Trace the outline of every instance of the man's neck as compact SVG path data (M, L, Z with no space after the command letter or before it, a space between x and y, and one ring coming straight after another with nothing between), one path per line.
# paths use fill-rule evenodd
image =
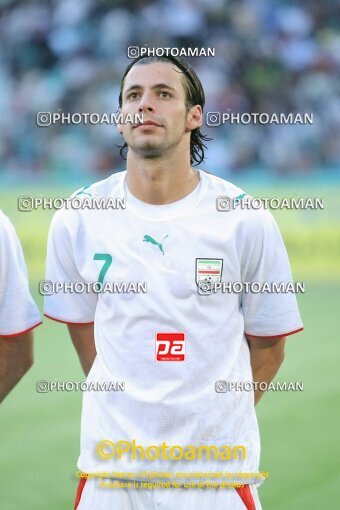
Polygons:
M181 165L177 162L161 159L138 159L128 154L127 165L127 185L130 192L137 198L146 203L156 205L165 205L182 199L193 191L197 186L199 182L199 172L191 167L189 162Z

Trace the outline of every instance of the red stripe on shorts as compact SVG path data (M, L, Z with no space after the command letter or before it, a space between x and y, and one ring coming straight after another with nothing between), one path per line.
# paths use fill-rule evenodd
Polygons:
M80 502L80 501L85 484L87 480L87 478L81 478L79 482L74 505L74 510L76 510Z
M256 510L255 503L252 495L250 489L249 485L244 485L244 486L240 488L236 488L236 490L238 494L242 500L247 510Z

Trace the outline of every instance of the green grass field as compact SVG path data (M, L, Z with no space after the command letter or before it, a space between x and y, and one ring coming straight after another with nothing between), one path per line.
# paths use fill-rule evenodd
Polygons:
M289 338L287 343L286 360L279 374L278 380L303 381L304 392L269 392L257 407L262 443L261 469L271 475L259 491L264 510L332 510L339 507L339 467L340 448L338 438L340 417L339 398L340 385L338 363L340 358L339 325L340 281L340 249L339 208L336 204L340 189L330 189L325 192L327 206L324 211L309 211L305 214L289 211L275 214L288 247L295 279L306 281L307 293L297 296L306 331ZM46 319L43 325L36 330L35 365L3 403L0 410L1 464L0 490L1 510L64 510L72 508L77 482L75 474L78 453L81 405L81 392L56 392L40 394L35 391L36 381L43 380L78 381L84 378L64 325ZM29 194L31 190L12 190L0 193L0 207L13 221L22 242L30 276L31 289L41 311L42 300L37 291L37 281L44 278L44 263L47 232L52 213L45 211L18 213L16 199L19 194ZM54 195L67 196L71 189L54 190ZM302 196L289 190L281 190L282 194ZM52 193L34 190L34 196Z

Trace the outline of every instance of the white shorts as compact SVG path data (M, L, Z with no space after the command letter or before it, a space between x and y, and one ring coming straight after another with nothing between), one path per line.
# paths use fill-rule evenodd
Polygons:
M76 510L177 510L184 509L207 510L262 510L255 485L246 485L239 489L230 488L224 489L198 488L158 488L154 489L118 488L104 488L100 486L100 479L81 479L79 485L74 508Z

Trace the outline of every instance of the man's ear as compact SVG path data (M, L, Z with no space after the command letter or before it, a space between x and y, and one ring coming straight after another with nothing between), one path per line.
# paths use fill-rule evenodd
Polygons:
M192 131L202 126L202 119L203 115L202 108L200 105L196 105L192 107L191 107L188 113L187 117L186 128L186 132Z

